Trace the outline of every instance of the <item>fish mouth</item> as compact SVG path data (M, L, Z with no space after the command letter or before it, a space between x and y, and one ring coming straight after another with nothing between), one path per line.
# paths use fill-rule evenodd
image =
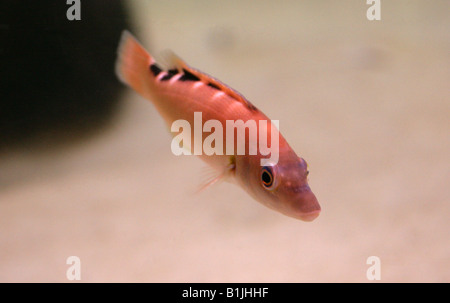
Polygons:
M321 210L320 209L318 210L307 213L300 214L298 218L303 221L310 222L317 218L320 214Z

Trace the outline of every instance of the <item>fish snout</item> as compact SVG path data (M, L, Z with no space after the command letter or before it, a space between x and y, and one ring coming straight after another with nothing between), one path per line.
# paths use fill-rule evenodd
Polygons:
M291 206L292 216L301 220L309 222L312 221L318 217L321 211L321 208L316 197L315 196L308 186L307 189L302 191L296 198Z

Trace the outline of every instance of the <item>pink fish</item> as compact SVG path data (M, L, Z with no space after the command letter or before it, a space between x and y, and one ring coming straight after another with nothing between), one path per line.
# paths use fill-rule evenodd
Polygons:
M190 67L174 54L171 59L172 67L165 70L158 65L153 58L128 31L124 31L121 38L116 65L116 72L120 80L145 98L151 101L169 126L181 119L195 125L195 113L201 113L203 128L208 120L218 121L224 125L229 121L241 120L246 123L254 121L259 135L250 140L250 135L245 137L245 154L237 152L238 136L234 137L232 142L227 141L225 126L216 140L223 140L215 143L223 147L223 153L212 154L205 151L198 156L218 172L206 185L210 185L221 179L236 183L244 189L256 200L268 207L285 215L306 221L312 221L320 214L321 208L307 181L308 172L307 163L293 151L271 120L240 94L216 79ZM278 147L273 156L277 160L272 163L268 159L266 165L260 165L266 158L267 153L261 149L262 137L273 145ZM209 136L208 131L200 134L202 143ZM225 147L234 143L231 154ZM256 146L256 153L250 152L252 146ZM193 151L194 147L189 141L187 145ZM196 134L192 127L191 131L195 141ZM269 141L274 137L274 142Z

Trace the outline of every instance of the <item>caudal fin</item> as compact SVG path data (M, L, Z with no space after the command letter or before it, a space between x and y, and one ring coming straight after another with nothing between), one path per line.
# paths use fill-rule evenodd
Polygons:
M150 66L154 63L154 59L152 57L140 44L134 37L132 34L125 30L122 33L118 49L118 55L115 67L116 74L121 81L132 88L141 95L148 98L150 93L149 88L153 82L152 75L150 71Z

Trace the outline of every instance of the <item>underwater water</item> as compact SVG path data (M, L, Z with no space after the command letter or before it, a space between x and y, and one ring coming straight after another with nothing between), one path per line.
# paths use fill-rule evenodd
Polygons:
M368 21L366 14L369 7L364 1L285 1L281 4L273 1L139 1L127 2L130 29L155 56L170 48L189 64L217 78L239 91L270 118L279 120L280 130L291 146L309 165L309 183L323 208L320 216L312 222L303 222L282 215L263 206L234 184L219 183L195 195L205 164L193 156L174 156L170 150L171 137L167 127L151 103L129 89L121 90L119 112L108 125L95 135L67 146L34 149L30 146L4 151L0 160L0 282L66 282L67 257L79 256L82 282L367 282L368 258L376 255L381 262L381 282L450 282L449 212L450 208L450 143L449 139L450 93L448 86L450 75L449 1L382 1L381 20ZM81 5L81 19L81 23L85 14Z

